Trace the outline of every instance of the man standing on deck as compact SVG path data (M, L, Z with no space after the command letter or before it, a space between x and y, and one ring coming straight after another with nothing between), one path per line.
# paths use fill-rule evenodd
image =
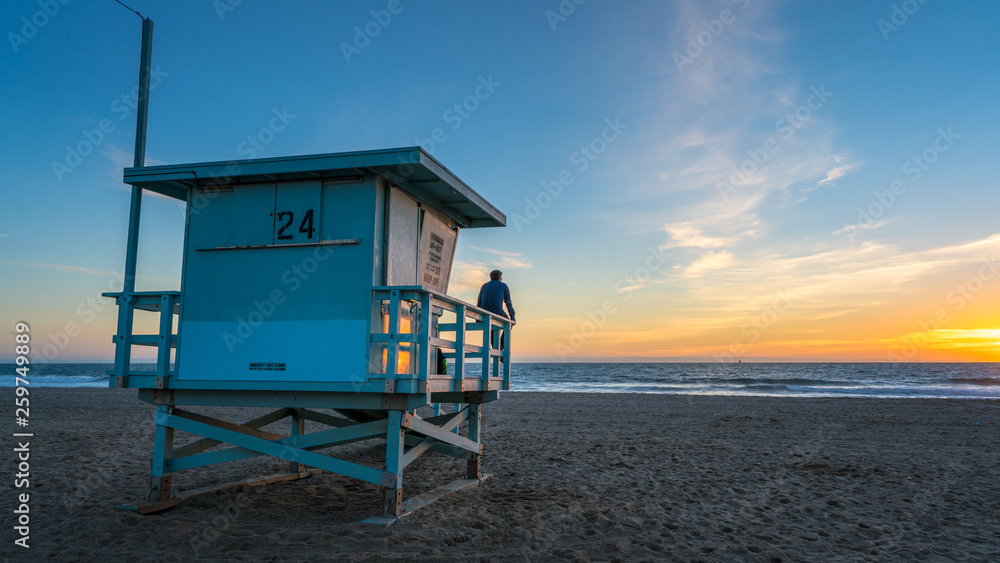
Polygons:
M509 288L506 284L501 281L503 273L499 270L493 270L490 274L490 281L486 283L482 286L477 299L477 306L490 312L504 317L516 322L514 309L512 305ZM500 348L504 350L504 338L501 334ZM509 315L505 313L503 307L505 303Z

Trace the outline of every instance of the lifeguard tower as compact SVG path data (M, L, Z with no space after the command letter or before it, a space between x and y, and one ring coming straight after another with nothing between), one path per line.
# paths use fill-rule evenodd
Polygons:
M391 520L451 490L482 481L480 407L510 388L511 321L446 295L459 229L505 226L505 216L419 147L238 161L127 168L123 180L137 189L188 202L180 291L133 291L105 294L119 305L115 367L109 374L111 387L138 389L138 398L156 406L151 488L146 504L134 507L144 513L166 509L190 497L232 486L298 479L322 470L376 484L384 489L383 517ZM262 455L289 460L288 472L172 494L171 478L182 471ZM403 469L427 452L468 460L465 477L403 503ZM325 449L372 438L385 439L385 464L371 467L336 457ZM273 407L274 412L242 423L215 419L185 409L195 405ZM157 348L156 371L137 371L130 366L133 345ZM134 195L130 219L127 264L135 266L140 208ZM133 334L134 318L143 312L158 314L158 334ZM454 412L418 416L416 408L455 403ZM172 439L175 429L202 437L178 447ZM261 429L283 419L291 420L286 434ZM440 357L453 359L451 374L440 373ZM305 421L318 423L322 429L305 434ZM506 333L504 350L499 345L501 332Z

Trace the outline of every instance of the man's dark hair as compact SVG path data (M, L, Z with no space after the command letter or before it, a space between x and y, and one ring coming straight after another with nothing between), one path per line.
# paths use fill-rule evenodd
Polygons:
M499 270L494 270L490 272L490 279L496 281L500 280L502 276L502 272Z

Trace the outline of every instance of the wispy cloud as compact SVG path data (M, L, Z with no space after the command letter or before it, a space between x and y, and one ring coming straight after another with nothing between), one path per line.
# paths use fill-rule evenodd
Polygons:
M765 307L776 291L787 289L796 295L796 307L803 315L814 316L828 313L830 307L844 308L845 304L868 306L885 304L888 297L919 291L923 282L931 277L970 268L975 271L982 259L1000 254L1000 233L984 238L936 248L908 251L893 245L867 242L859 245L847 245L817 248L813 242L791 241L769 247L768 251L745 254L737 259L722 260L715 256L708 259L698 276L689 276L687 271L705 257L678 271L680 276L689 278L687 296L707 313L712 311L742 313ZM724 263L725 273L712 266Z
M817 182L817 184L812 188L804 189L803 192L811 191L823 185L834 181L856 169L856 165L852 164L837 165L827 171L826 176Z
M659 72L650 71L663 79L650 102L661 108L645 141L649 149L632 163L632 169L643 170L644 181L630 183L626 193L633 205L619 216L630 230L641 231L637 224L661 226L671 239L664 247L729 248L770 231L783 216L772 211L800 203L805 195L793 200L791 195L828 185L858 168L848 148L838 146L832 113L824 107L828 100L841 97L836 85L802 83L795 74L782 66L784 41L788 35L775 16L781 1L680 1L671 17L675 24L665 43L658 46L662 51ZM686 53L690 38L705 30L705 22L718 19L722 10L730 10L736 17L682 71L677 69L674 53ZM815 92L824 91L822 102Z
M665 248L680 247L715 248L728 245L737 240L729 237L710 237L705 235L701 227L692 224L687 222L682 223L668 224L663 228L672 239L667 244L663 245Z
M122 274L119 272L101 270L77 266L54 264L31 262L27 262L4 260L0 260L0 263L27 267L40 268L75 273L105 277L121 278ZM158 277L138 275L137 278L149 280L176 283L178 280Z
M705 253L689 265L682 268L681 275L682 278L694 278L702 276L710 272L727 268L734 262L734 255L728 251L723 250L718 252L710 251Z
M759 202L759 196L721 204L695 207L691 209L694 218L679 222L665 224L662 229L671 238L660 247L664 249L685 247L702 248L715 248L731 246L747 238L758 236L760 221L751 210Z
M977 348L1000 349L1000 329L937 329L929 331L923 331L903 336L911 341L915 338L922 342L926 342L923 347L935 349L962 349Z
M862 222L846 226L831 233L832 235L837 236L845 234L850 234L859 230L875 230L892 223L896 221L896 219L884 219L882 220L873 220L869 222Z
M0 260L1 263L29 267L43 268L47 269L101 276L114 276L115 272L105 271L84 267L65 265L51 264L32 262L25 262L4 260Z
M465 261L455 261L452 268L452 272L449 282L449 293L457 295L477 289L489 279L489 272L494 269L507 270L530 269L532 264L523 254L484 247L470 246L468 248L499 257L489 262L485 260Z
M482 247L470 245L469 244L468 248L479 251L500 256L509 256L518 257L523 256L523 253L518 253L506 251L499 250L487 247Z
M131 187L123 183L123 169L133 167L134 163L134 157L133 153L115 145L109 142L105 142L100 148L100 152L107 160L107 180L110 187L121 190L130 190ZM144 166L154 166L166 164L166 162L146 156ZM152 197L161 197L176 201L168 196L146 190L144 193L148 194Z

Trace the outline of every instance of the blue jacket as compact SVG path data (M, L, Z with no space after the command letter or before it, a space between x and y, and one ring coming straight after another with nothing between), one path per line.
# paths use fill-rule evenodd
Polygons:
M506 284L498 280L491 280L482 286L477 301L477 306L498 315L515 320L515 312L511 300L509 288ZM503 307L505 303L510 315L504 312Z

